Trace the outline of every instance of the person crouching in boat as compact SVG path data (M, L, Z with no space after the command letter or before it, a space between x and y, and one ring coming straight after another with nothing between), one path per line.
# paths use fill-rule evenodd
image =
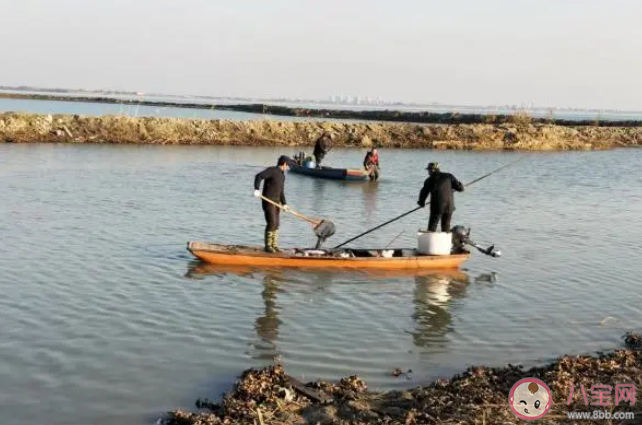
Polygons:
M269 167L257 174L254 181L254 196L260 197L261 193L259 190L262 179L265 180L263 187L263 196L275 202L280 203L285 211L289 211L289 206L287 206L284 191L285 177L285 173L289 168L290 159L287 156L283 155L278 158L277 166ZM278 245L278 237L280 221L280 208L262 199L262 207L266 222L264 240L266 252L280 252Z
M378 180L380 166L378 153L376 148L373 148L367 152L365 157L363 163L364 168L369 172L369 176L370 180Z
M324 157L332 148L332 138L334 137L327 132L324 132L317 140L313 151L313 155L315 158L316 168L321 168L321 163Z
M430 195L430 214L428 228L428 232L436 232L438 223L441 219L441 228L442 232L449 232L452 215L455 210L454 196L453 191L464 192L464 186L452 174L441 172L439 168L439 164L431 162L427 167L429 177L425 180L424 185L419 194L418 205L423 208L425 205L428 195Z

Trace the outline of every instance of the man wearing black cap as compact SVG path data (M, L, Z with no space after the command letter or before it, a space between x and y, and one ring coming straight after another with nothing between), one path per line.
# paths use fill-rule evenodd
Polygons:
M262 179L265 180L263 191L263 196L282 205L287 212L289 210L284 193L285 173L289 168L290 159L287 156L283 155L278 158L277 166L269 167L256 175L254 182L254 196L258 197L262 194L259 190ZM278 245L278 236L280 220L280 209L276 206L262 199L262 207L267 225L266 225L264 238L266 252L279 252Z
M464 186L452 174L444 173L439 170L439 164L431 162L426 168L429 172L429 176L425 181L419 195L418 205L425 208L426 199L429 194L431 196L430 203L430 215L428 227L428 231L432 232L436 231L438 222L441 220L441 228L442 232L449 232L450 228L450 223L452 215L455 210L453 191L464 192Z

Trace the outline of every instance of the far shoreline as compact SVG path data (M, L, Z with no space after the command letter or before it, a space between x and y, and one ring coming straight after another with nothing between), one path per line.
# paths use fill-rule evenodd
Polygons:
M120 115L86 116L75 114L40 114L13 112L0 113L0 143L91 143L114 144L199 145L301 148L312 148L319 137L324 134L334 135L333 148L372 148L486 151L589 151L642 146L642 127L612 126L564 126L534 122L529 116L514 116L507 123L459 124L422 124L379 122L295 121L257 120L238 121L215 119L138 117Z

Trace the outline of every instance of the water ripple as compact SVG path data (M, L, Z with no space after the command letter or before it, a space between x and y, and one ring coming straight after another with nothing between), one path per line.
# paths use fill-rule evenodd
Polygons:
M496 260L475 252L460 273L448 274L377 276L362 272L230 269L212 268L195 261L185 249L186 240L209 240L227 243L262 244L264 224L260 204L251 194L254 174L287 150L208 147L0 145L3 183L0 187L3 243L0 247L0 319L2 323L0 381L13 391L0 393L0 412L14 424L146 423L174 406L191 407L198 396L217 397L243 369L282 359L289 373L302 379L335 378L357 372L374 388L403 388L455 373L472 364L538 363L557 355L611 348L623 331L636 326L642 318L636 291L641 267L637 259L640 231L634 226L642 206L642 186L612 175L600 164L608 162L624 176L636 176L641 151L536 154L457 195L454 223L471 226L473 239L483 245L497 244L504 256ZM333 219L338 229L327 245L336 244L415 207L427 160L437 160L466 183L512 160L513 155L493 153L400 151L381 151L388 164L380 182L360 184L316 180L291 174L286 177L289 205L307 215ZM416 230L427 225L427 211L420 211L356 241L354 246L383 246L399 235L394 246L415 246ZM314 245L315 238L309 224L282 214L281 245ZM360 164L364 151L339 150L327 159L339 165ZM395 367L414 370L409 379L390 376Z

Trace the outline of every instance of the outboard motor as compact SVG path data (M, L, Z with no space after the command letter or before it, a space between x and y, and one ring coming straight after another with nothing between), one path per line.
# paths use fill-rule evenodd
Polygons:
M466 229L463 225L456 225L451 229L453 249L454 254L466 252L465 246L470 245L476 248L481 252L492 257L501 257L501 252L492 245L488 248L484 248L474 242L470 238L470 228Z
M298 165L303 165L305 159L305 155L306 155L304 151L300 151L298 155L297 162Z
M466 229L463 225L457 225L451 229L453 250L455 253L460 252L465 250L465 246L469 240L470 229Z

